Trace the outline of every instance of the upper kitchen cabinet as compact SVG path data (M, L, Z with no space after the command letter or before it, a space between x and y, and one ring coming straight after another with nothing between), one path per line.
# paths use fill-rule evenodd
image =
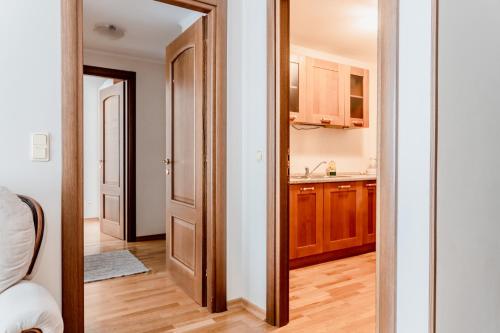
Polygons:
M307 110L306 119L308 123L315 124L344 127L345 121L345 94L344 96L345 84L343 69L344 67L336 63L312 58L306 58L307 68L307 91L306 95L307 103Z
M302 123L306 122L306 61L304 56L294 55L290 55L290 82L289 101L290 121L295 122Z
M354 67L350 67L346 79L346 86L349 88L345 90L346 111L345 124L346 127L355 128L359 127L362 128L369 128L369 74L368 70Z
M318 125L341 128L369 128L369 71L364 69L299 55L293 53L290 57L290 88L289 101L290 119L291 123Z

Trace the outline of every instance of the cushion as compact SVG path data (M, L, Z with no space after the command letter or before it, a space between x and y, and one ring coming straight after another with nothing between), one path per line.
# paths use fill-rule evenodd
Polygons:
M57 304L47 290L35 283L30 281L22 281L11 287L0 294L0 333L19 333L25 330L33 328L38 328L44 333L63 333L63 322L59 308Z
M0 187L0 293L21 280L26 276L31 262L34 251L35 237L35 231L32 212L28 206L24 203L13 193L4 187Z

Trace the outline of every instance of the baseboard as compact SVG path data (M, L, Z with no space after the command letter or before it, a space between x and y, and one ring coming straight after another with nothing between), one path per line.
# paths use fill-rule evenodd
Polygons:
M252 314L259 319L263 321L265 321L266 317L266 311L263 309L243 298L236 298L238 299L229 300L227 303L228 307L240 306L244 308L247 311Z
M138 236L136 238L136 242L140 242L158 240L165 240L166 238L166 234L156 234L156 235Z

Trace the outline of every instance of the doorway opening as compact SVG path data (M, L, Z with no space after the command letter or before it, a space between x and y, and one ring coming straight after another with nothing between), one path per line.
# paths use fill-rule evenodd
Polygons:
M63 164L63 315L68 331L77 332L115 329L137 331L139 324L155 329L166 329L171 323L165 314L175 303L190 304L192 310L205 307L207 312L226 311L225 234L225 53L225 24L226 2L221 0L212 2L175 0L138 2L134 0L102 2L93 0L62 0L63 22ZM144 309L154 307L158 313L155 320L147 320ZM133 310L122 317L118 309L131 302Z
M83 118L84 126L84 221L97 226L102 233L114 238L131 242L136 241L136 150L135 138L136 128L136 72L86 65L83 69L84 76L83 80L84 106ZM116 179L107 184L109 176ZM116 125L110 129L109 125Z
M395 203L397 127L396 119L397 27L397 2L388 0L317 1L293 0L270 0L270 66L275 69L269 77L269 107L270 113L269 140L275 144L270 150L268 187L271 200L268 209L268 250L275 254L268 257L268 277L267 321L278 326L289 324L290 328L327 329L337 332L348 332L353 330L393 332L395 302ZM323 320L312 320L321 313Z

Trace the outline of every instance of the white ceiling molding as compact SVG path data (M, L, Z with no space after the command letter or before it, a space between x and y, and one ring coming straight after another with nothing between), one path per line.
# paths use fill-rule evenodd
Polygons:
M115 57L119 58L133 61L150 63L163 65L165 63L164 59L151 58L145 57L132 56L130 55L112 52L94 49L86 48L84 48L84 59L86 53L91 54L104 56Z

